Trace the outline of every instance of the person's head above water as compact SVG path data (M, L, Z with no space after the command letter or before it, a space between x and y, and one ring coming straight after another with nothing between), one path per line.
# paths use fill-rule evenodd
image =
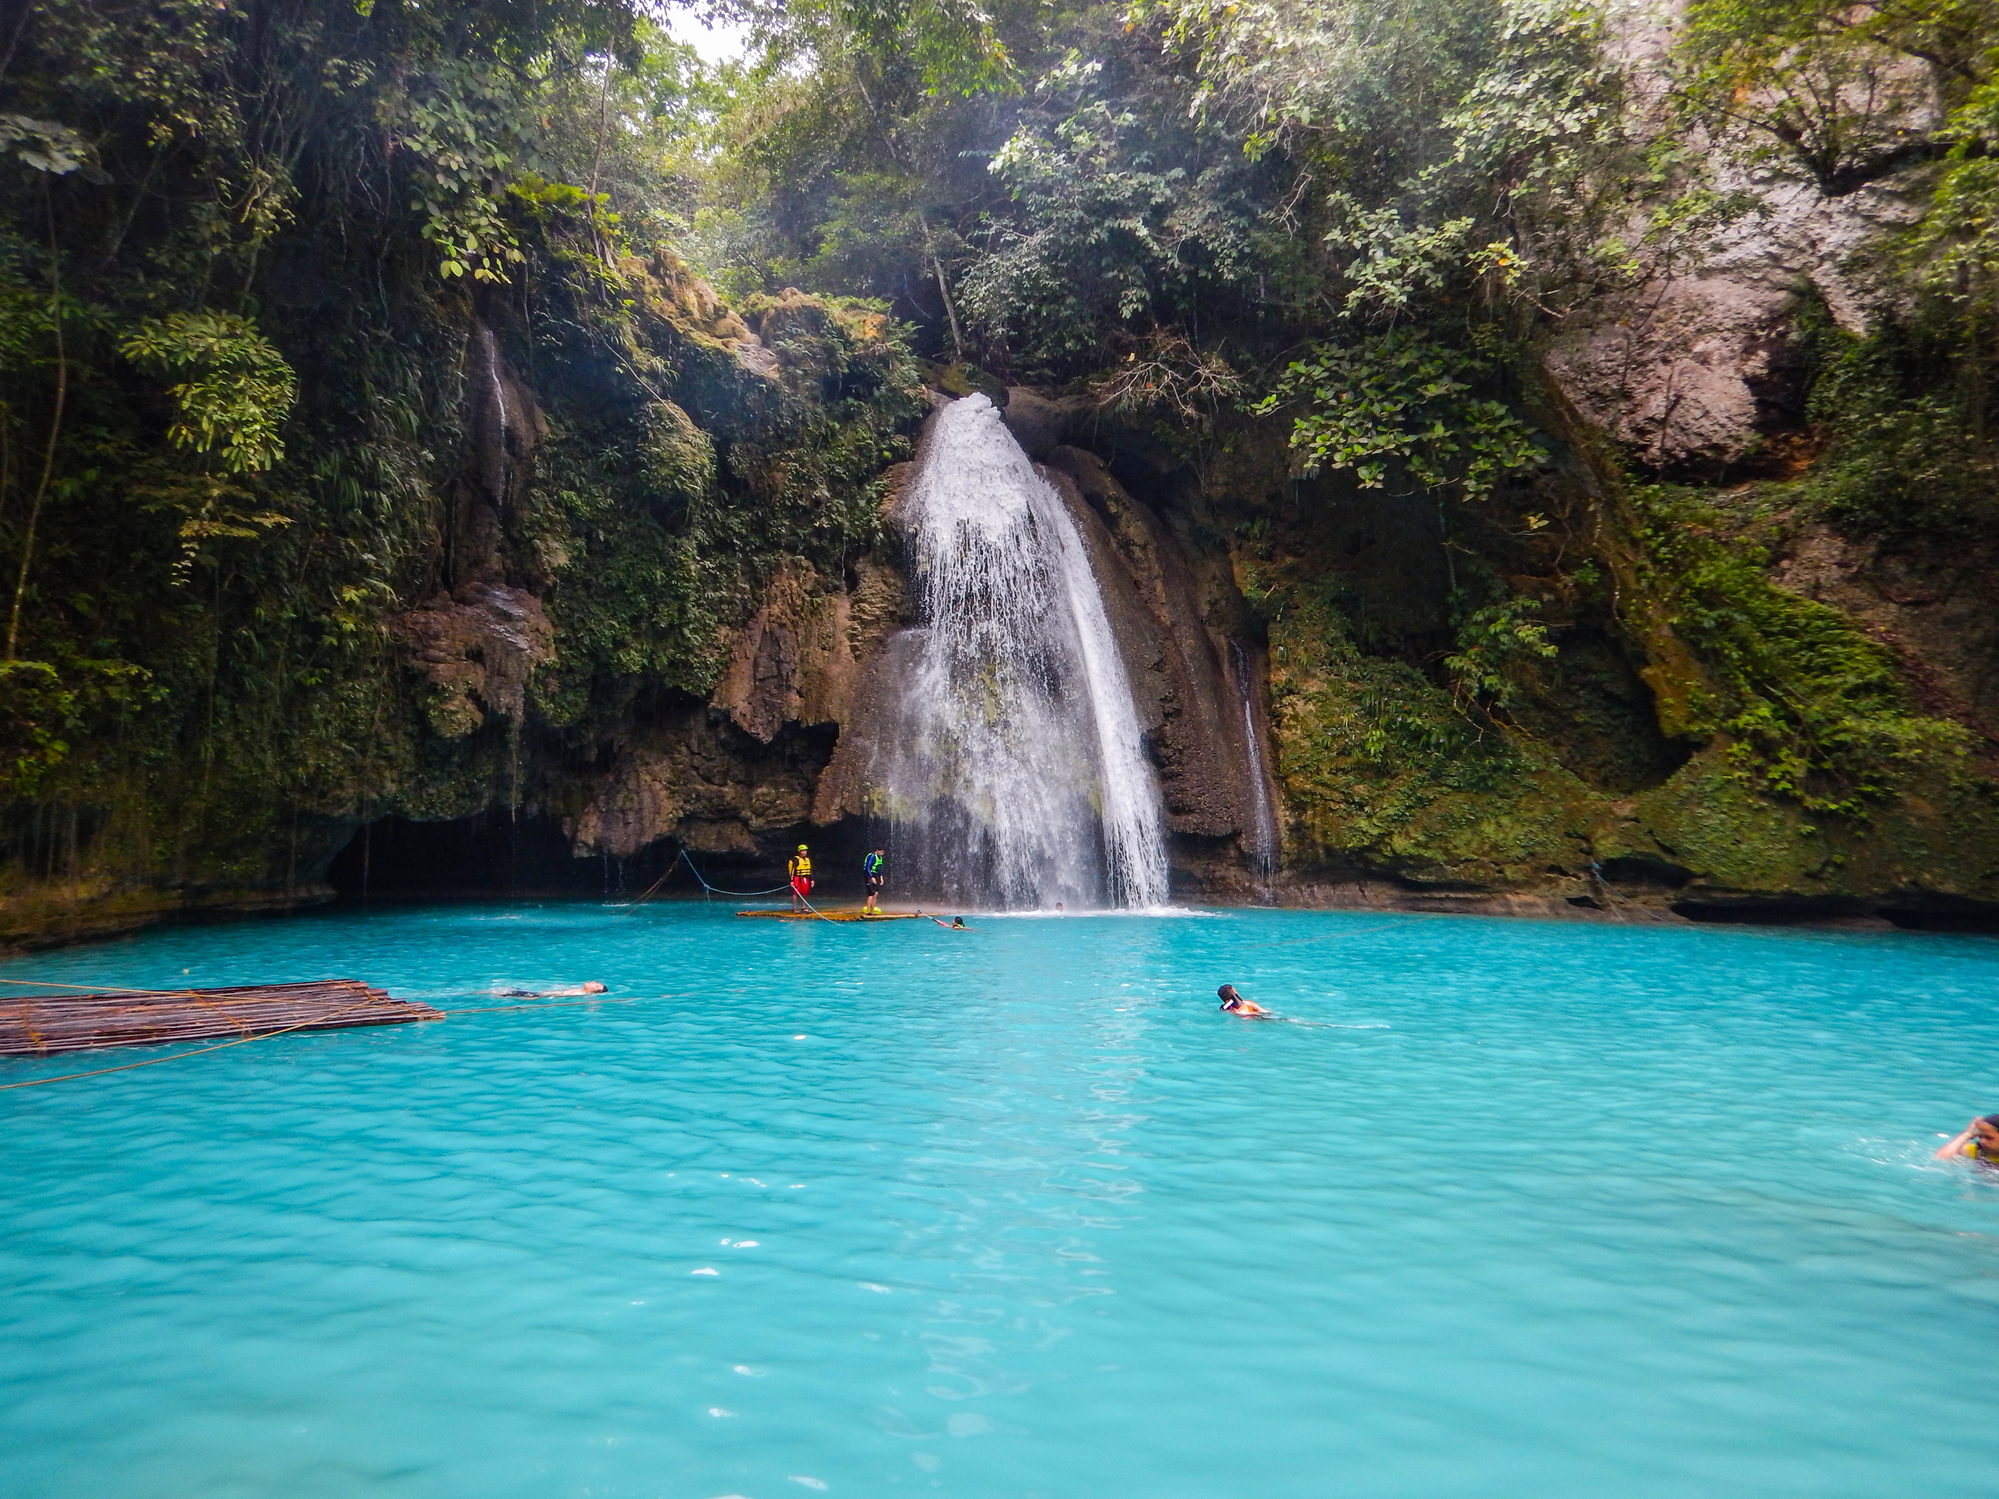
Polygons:
M952 927L956 928L963 928L965 924L962 916L953 917Z
M1999 1163L1999 1113L1974 1117L1966 1127L1935 1152L1938 1159L1962 1155L1988 1163Z
M587 981L581 986L584 992L593 994L607 992L607 986L599 981Z
M1268 1017L1271 1013L1263 1007L1241 995L1232 984L1224 984L1216 991L1222 1002L1220 1006L1222 1010L1236 1015L1255 1018Z

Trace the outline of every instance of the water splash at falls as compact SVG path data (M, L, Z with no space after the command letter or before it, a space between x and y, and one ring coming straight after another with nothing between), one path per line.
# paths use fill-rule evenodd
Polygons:
M984 396L954 402L936 418L903 510L919 620L901 645L901 703L894 740L879 767L874 804L888 815L903 887L964 902L1011 907L1151 906L1166 900L1167 874L1157 786L1143 746L1130 688L1082 536L1058 494L1038 475Z

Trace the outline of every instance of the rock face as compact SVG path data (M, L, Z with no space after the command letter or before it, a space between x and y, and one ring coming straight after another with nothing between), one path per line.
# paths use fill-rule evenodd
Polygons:
M1081 403L1073 400L1066 402L1051 399L1025 387L1011 387L1006 391L1007 399L1002 405L1002 420L1016 441L1032 460L1045 461L1058 446L1068 440L1073 415Z
M1709 277L1651 282L1592 307L1584 323L1564 330L1549 351L1550 369L1584 415L1637 453L1650 468L1683 473L1720 473L1735 468L1761 447L1765 431L1796 425L1802 415L1804 349L1793 328L1799 297L1783 277Z
M1927 712L1962 724L1975 734L1972 753L1986 775L1999 774L1999 611L1994 611L1992 580L1999 575L1999 560L1990 544L1946 546L1933 542L1860 542L1840 536L1821 522L1803 525L1774 556L1771 577L1781 588L1832 606L1861 623L1874 638L1893 651Z
M822 578L802 564L785 567L766 589L765 602L736 636L729 664L711 704L761 743L769 744L786 723L844 726L853 716L863 659L872 658L888 630L903 619L907 591L899 575L870 558L857 562L852 590Z
M506 574L500 553L507 518L523 504L532 478L534 451L548 430L538 402L504 356L491 323L482 318L474 324L465 359L466 421L471 450L455 504L447 560L452 586L502 582Z
M1152 738L1170 832L1210 840L1239 839L1255 824L1250 798L1258 792L1239 706L1246 685L1238 681L1228 636L1212 627L1184 551L1156 513L1133 497L1093 452L1064 444L1049 451L1048 474L1078 515L1101 580L1108 577L1107 601L1118 600L1110 615L1125 647L1128 673Z
M1782 175L1771 166L1735 166L1733 153L1713 151L1715 201L1735 204L1731 212L1678 229L1639 219L1626 226L1620 241L1633 247L1634 282L1624 290L1596 296L1570 311L1543 347L1547 369L1586 419L1629 449L1649 469L1689 478L1710 478L1748 466L1779 466L1791 459L1802 422L1806 351L1797 316L1807 299L1819 302L1838 328L1864 334L1888 308L1879 283L1866 272L1867 252L1920 215L1919 192L1897 175L1829 186ZM1634 110L1658 137L1679 139L1690 128L1675 119L1663 91L1681 3L1613 11L1611 53L1633 78ZM1935 128L1941 110L1915 59L1905 59L1874 82L1903 101L1910 139ZM1714 144L1696 137L1679 142L1697 151Z
M432 729L442 740L460 739L478 730L492 714L518 725L524 721L528 683L537 669L554 658L553 630L539 599L525 591L492 581L463 584L454 594L439 595L399 617L394 626L407 645L409 659L436 692L426 706Z
M809 827L837 824L851 812L833 792L827 766L865 706L864 683L889 634L905 618L906 588L898 573L867 558L856 564L851 586L823 577L802 563L786 566L769 584L761 606L736 634L724 678L708 705L682 705L651 720L590 789L590 800L568 825L576 854L631 858L669 837L699 852L744 856L769 855Z
M1781 464L1791 455L1781 439L1803 428L1808 349L1798 321L1808 297L1821 303L1838 327L1857 334L1869 330L1882 311L1879 296L1849 266L1861 250L1915 217L1911 202L1892 184L1871 184L1838 199L1823 198L1806 185L1760 183L1760 211L1722 230L1685 265L1664 265L1629 289L1595 299L1573 312L1546 345L1547 368L1585 418L1631 450L1647 468L1692 478L1721 476L1747 466Z
M694 852L742 858L776 855L785 843L809 823L814 790L828 757L828 738L786 731L767 743L741 734L725 718L690 705L655 718L594 783L592 800L566 826L577 854L630 859L668 837Z

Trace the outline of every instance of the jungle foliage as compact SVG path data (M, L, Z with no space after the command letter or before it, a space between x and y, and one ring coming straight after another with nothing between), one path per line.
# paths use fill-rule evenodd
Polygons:
M424 744L424 688L403 670L399 612L468 581L462 514L485 445L532 438L479 431L481 337L544 398L546 464L503 528L533 552L492 562L539 589L567 635L561 669L546 683L545 725L558 729L651 691L704 688L760 577L789 555L834 567L875 538L874 490L913 410L898 332L880 315L828 306L784 314L819 326L767 376L746 376L685 269L653 252L687 215L690 128L709 105L691 55L642 7L602 0L297 3L292 0L64 0L25 12L0 61L0 523L9 593L0 727L9 792L134 809L188 848L254 847L280 805L359 809L449 771ZM697 432L680 405L726 409Z
M878 482L917 418L915 354L1082 397L1119 430L1206 458L1281 432L1297 506L1327 512L1365 490L1431 526L1444 573L1428 635L1377 647L1294 557L1263 613L1317 629L1359 765L1430 756L1441 775L1489 774L1584 610L1644 652L1670 630L1697 659L1698 732L1724 738L1746 784L1813 809L1856 816L1957 741L1914 707L1894 661L1831 611L1778 594L1694 497L1602 460L1587 483L1552 477L1574 433L1555 434L1536 349L1577 308L1699 264L1782 190L1839 198L1893 179L1915 210L1871 251L1886 313L1860 338L1809 304L1811 467L1788 501L1851 536L1969 540L1994 535L1990 400L1999 335L1999 10L1988 0L1694 0L1671 47L1641 57L1642 8L1592 0L724 0L753 38L743 60L709 68L675 37L689 13L616 0L50 0L0 41L0 770L12 796L137 806L147 827L207 828L208 847L253 849L275 805L354 811L429 783L470 804L507 745L440 746L396 629L410 607L469 583L465 513L482 464L513 462L479 413L502 366L542 399L537 453L490 567L544 601L561 645L528 696L549 752L589 759L638 703L712 687L730 630L786 557L834 574L879 540ZM775 364L753 371L736 356L753 332ZM1597 581L1643 578L1645 598Z
M1567 568L1605 545L1652 593L1627 623L1639 639L1669 625L1697 658L1703 713L1674 731L1725 736L1736 768L1763 793L1857 816L1894 790L1914 761L1952 762L1963 736L1917 709L1893 659L1840 615L1761 584L1758 557L1707 545L1699 504L1633 483L1634 528L1546 510L1536 487L1554 445L1535 429L1534 342L1595 298L1698 269L1710 246L1767 213L1766 190L1844 196L1892 176L1924 206L1914 223L1871 248L1884 311L1865 340L1834 328L1821 303L1801 299L1798 336L1812 348L1808 421L1823 457L1794 500L1858 537L1989 535L1994 455L1984 413L1993 375L1999 123L1991 74L1999 12L1986 1L1696 0L1663 58L1633 48L1648 12L1575 0L1137 0L1121 9L995 7L982 56L1006 62L943 86L872 32L817 13L809 44L781 10L748 8L773 61L810 51L812 68L746 94L721 127L758 136L718 181L786 250L760 264L734 259L725 274L839 278L857 263L903 267L873 288L917 326L927 352L969 357L1004 376L1070 388L1127 422L1227 442L1248 418L1287 422L1295 476L1437 501L1442 541L1465 575L1439 602L1435 644L1408 659L1477 724L1500 717L1561 631L1499 575ZM912 206L898 218L859 211L888 200ZM1580 585L1555 578L1538 587L1571 599Z

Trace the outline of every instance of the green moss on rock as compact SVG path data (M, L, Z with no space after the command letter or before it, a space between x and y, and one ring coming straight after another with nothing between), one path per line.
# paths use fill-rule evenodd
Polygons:
M1290 807L1294 861L1309 866L1368 868L1427 883L1506 888L1538 884L1586 865L1591 828L1603 817L1598 798L1536 743L1498 726L1472 724L1447 693L1405 663L1366 656L1355 646L1339 610L1322 598L1295 605L1272 628L1272 689L1279 773Z

